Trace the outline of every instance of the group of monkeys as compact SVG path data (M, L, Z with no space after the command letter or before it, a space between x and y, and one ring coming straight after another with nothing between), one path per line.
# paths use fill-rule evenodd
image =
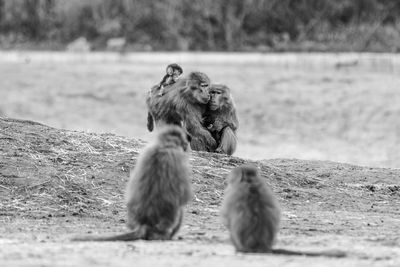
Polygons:
M211 84L209 77L205 73L199 72L191 72L185 77L181 78L183 71L179 65L175 64L171 64L167 66L166 74L160 83L152 87L146 98L146 102L148 111L147 122L147 129L152 132L155 127L165 124L171 124L180 126L186 131L190 138L190 146L192 150L214 152L232 155L236 149L237 141L236 132L238 128L238 120L234 101L229 88L225 85L219 84Z
M118 235L102 237L90 236L74 238L73 241L131 241L140 239L147 240L171 240L178 231L181 225L185 206L192 199L191 168L189 161L190 149L193 145L193 139L197 138L191 128L187 128L187 122L169 123L164 122L157 125L157 137L154 143L148 145L139 156L135 167L131 172L126 191L127 223L130 232ZM304 252L273 248L279 227L281 213L278 201L255 166L243 165L233 169L228 176L228 182L222 203L221 214L223 223L230 233L230 239L237 252L256 253L269 253L293 255L341 257L346 256L344 252L334 250L321 252ZM157 92L150 97L164 98L168 92L170 85L159 85L157 90L167 90L161 93ZM199 88L191 89L192 84L185 79L185 83L191 92ZM187 88L177 88L175 90L187 91ZM151 114L154 120L155 114ZM222 142L218 138L216 142ZM157 117L158 121L163 120Z

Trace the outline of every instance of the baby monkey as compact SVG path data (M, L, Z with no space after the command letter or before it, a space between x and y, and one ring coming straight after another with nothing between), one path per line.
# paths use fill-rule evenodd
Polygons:
M293 251L282 249L273 249L272 247L275 241L279 229L280 215L281 214L279 204L272 191L261 178L256 167L248 165L244 165L234 169L230 174L228 178L228 185L226 189L221 212L223 223L229 231L231 241L238 252L251 253L269 253L291 255L320 256L337 257L345 257L345 252L336 251L316 252L318 253L309 252Z
M151 240L170 240L176 234L180 227L182 221L183 211L183 207L188 203L192 196L190 177L191 171L188 156L189 143L187 135L179 126L167 125L162 128L158 134L156 142L148 146L139 157L135 167L131 173L126 191L127 219L127 227L132 231L124 234L106 237L84 237L72 239L75 241L128 241L140 239Z
M171 63L173 64L169 64L166 69L166 74L163 78L159 84L159 94L161 97L164 93L164 87L176 83L179 78L182 74L183 73L183 69L177 64L175 63Z

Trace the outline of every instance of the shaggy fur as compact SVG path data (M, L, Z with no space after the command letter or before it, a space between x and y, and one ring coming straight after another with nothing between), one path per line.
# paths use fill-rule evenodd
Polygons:
M163 96L158 95L158 86L153 87L146 100L149 113L147 126L149 131L154 130L154 123L157 127L162 124L174 124L182 127L191 135L191 149L199 151L213 151L216 147L216 143L210 132L204 127L202 123L207 104L210 99L209 90L210 80L206 74L199 72L192 72L185 78L178 80L175 84L165 87Z
M230 174L228 178L228 183L222 205L221 214L223 223L229 231L231 240L237 252L252 253L269 253L289 255L317 256L336 257L343 257L347 255L343 251L330 250L319 252L306 252L272 248L278 233L281 214L279 204L272 191L266 184L260 176L256 167L248 165L244 165L234 169Z
M154 144L149 145L141 154L138 159L135 167L131 173L126 192L127 212L128 216L127 225L131 232L119 235L106 237L86 237L73 239L76 241L127 241L139 239L154 240L168 240L172 238L179 229L182 221L183 211L183 207L188 203L192 196L190 177L191 171L187 152L189 145L186 134L180 127L170 125L160 130L157 140Z
M236 131L239 125L233 98L228 87L224 85L219 85L215 84L210 87L210 94L211 98L208 104L204 119L203 125L207 127L216 141L218 146L215 150L215 152L232 155L236 149L237 141Z

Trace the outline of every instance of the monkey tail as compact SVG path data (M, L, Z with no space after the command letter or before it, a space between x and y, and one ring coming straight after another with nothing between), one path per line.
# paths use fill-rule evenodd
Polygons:
M143 233L140 231L133 231L131 232L125 233L123 234L105 237L94 236L94 237L89 236L81 237L77 237L70 240L72 241L132 241L142 239L144 239L144 233Z
M329 257L338 258L345 257L347 254L345 252L337 250L333 250L318 252L311 252L295 251L283 249L272 249L272 251L270 251L274 254L291 255L305 256L318 257Z
M150 112L148 112L147 119L147 128L151 133L154 129L154 119Z

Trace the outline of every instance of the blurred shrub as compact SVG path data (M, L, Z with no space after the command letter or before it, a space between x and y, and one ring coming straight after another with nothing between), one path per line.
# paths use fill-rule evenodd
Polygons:
M383 50L398 51L400 3L398 0L221 0L201 0L197 1L187 0L135 0L0 0L0 43L39 42L56 42L65 44L80 37L85 37L92 43L95 49L104 49L109 38L121 37L127 39L127 45L139 49L143 47L160 50L221 50L225 51L250 50L284 50L301 49L302 44L316 44L311 47L325 47L329 50L331 46L329 40L335 39L344 50L374 50L378 45ZM362 34L363 38L351 38L359 43L351 43L347 38L350 32Z

